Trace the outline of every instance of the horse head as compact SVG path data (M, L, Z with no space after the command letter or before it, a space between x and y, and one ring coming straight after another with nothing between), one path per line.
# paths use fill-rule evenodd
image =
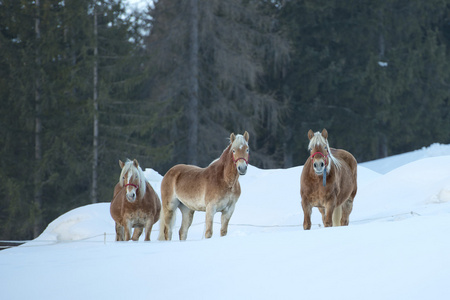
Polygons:
M330 159L331 158L328 141L328 133L326 129L323 129L321 133L319 132L314 133L312 130L309 130L308 135L309 140L310 140L308 148L309 148L311 161L312 161L312 165L314 170L317 175L323 175L323 173L329 171Z
M249 144L248 146L249 135L247 131L245 131L244 135L239 135L241 134L235 135L233 132L230 136L231 146L230 152L231 151L233 160L237 170L240 175L244 175L246 174L249 158Z
M135 159L132 161L128 160L124 163L119 159L119 164L122 169L120 177L120 185L126 188L126 199L132 203L136 201L137 195L139 190L142 189L141 194L145 193L145 180L143 177L142 171L137 160Z

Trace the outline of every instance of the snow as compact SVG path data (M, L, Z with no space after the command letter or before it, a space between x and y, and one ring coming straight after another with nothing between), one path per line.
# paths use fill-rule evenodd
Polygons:
M94 204L75 209L54 220L38 238L19 247L0 251L1 299L121 299L125 298L158 299L440 299L449 299L450 259L450 145L435 144L419 150L358 165L358 191L348 227L323 228L319 211L313 209L312 230L304 231L302 227L303 217L299 194L302 166L286 169L262 170L250 165L245 176L240 177L242 193L230 222L227 237L220 237L220 214L216 214L213 238L203 239L205 214L197 211L186 242L180 242L174 233L175 240L168 242L157 242L159 222L154 227L150 242L144 242L142 236L139 242L114 242L114 223L109 214L109 202ZM144 173L159 194L162 176L152 169L146 169ZM179 228L182 216L178 213L175 231Z

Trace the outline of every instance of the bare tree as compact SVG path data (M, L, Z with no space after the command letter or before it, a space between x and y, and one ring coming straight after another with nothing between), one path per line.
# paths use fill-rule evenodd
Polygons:
M288 49L285 43L280 42L273 30L273 21L269 16L262 14L254 3L237 0L222 1L216 0L195 0L181 2L170 0L156 2L152 15L152 29L148 41L147 48L153 59L150 63L155 73L152 78L150 100L159 105L161 121L160 125L162 137L170 136L169 141L174 143L173 162L196 163L204 165L220 154L217 149L223 149L223 140L231 131L240 132L246 130L253 134L257 133L259 124L266 123L267 130L277 130L279 104L269 91L264 91L261 87L267 61L285 57ZM254 151L252 158L263 158L264 154ZM202 152L198 157L195 148Z
M188 109L187 113L188 125L188 162L194 165L198 163L197 154L198 134L199 122L198 105L199 101L198 97L199 91L199 57L198 59L199 51L199 44L198 29L199 19L198 0L190 0L191 12L191 25L190 34L189 57L189 69L190 77L188 89Z
M35 160L34 183L34 197L35 211L33 233L34 237L37 237L41 232L42 228L42 214L41 210L42 206L42 172L41 168L42 156L42 143L41 139L42 133L42 124L41 89L41 79L40 74L41 62L40 43L41 37L40 20L40 0L36 0L35 3L36 10L35 21L36 55L35 61L36 65L35 92Z
M94 55L93 78L93 149L92 172L92 177L91 200L92 203L96 203L98 199L97 198L97 182L98 176L97 172L98 164L98 152L99 154L98 145L99 134L98 105L98 34L97 7L96 1L94 1L94 7L93 11L94 19Z

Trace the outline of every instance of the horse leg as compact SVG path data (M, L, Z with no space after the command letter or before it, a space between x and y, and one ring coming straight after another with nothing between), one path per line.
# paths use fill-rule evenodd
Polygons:
M190 209L183 204L181 202L178 207L180 210L182 214L182 221L181 226L179 232L179 236L180 240L186 240L189 227L191 226L193 220L193 216L195 211Z
M124 239L125 241L129 241L131 238L132 230L132 226L130 220L128 220L125 222L124 231Z
M304 219L303 226L304 230L310 230L311 226L311 219L312 207L311 205L306 203L308 201L303 201L301 202L304 215Z
M134 241L138 241L143 231L143 227L135 227L133 233L132 238L130 238Z
M124 227L118 223L116 221L115 225L116 235L116 241L123 241L124 239Z
M326 216L326 211L324 207L318 207L319 210L322 216L322 220L323 224L325 224Z
M211 238L211 237L213 233L213 223L214 215L216 212L216 207L213 205L207 205L206 210L205 230L205 238Z
M149 217L147 221L144 226L145 230L145 236L144 241L150 241L150 236L152 229L152 227L155 222L153 221L153 217Z
M334 201L332 201L330 200L326 206L326 214L324 224L325 227L332 227L333 225L333 215L335 208Z
M341 226L348 226L349 222L349 216L352 211L353 204L353 200L352 198L348 198L342 205L342 213Z
M342 206L345 204L341 204L343 205L336 206L332 216L332 221L333 227L337 226L341 226L342 220L343 210Z
M229 208L222 211L221 220L221 236L226 236L227 234L228 227L229 221L234 211L235 205L236 204L234 204L229 207Z

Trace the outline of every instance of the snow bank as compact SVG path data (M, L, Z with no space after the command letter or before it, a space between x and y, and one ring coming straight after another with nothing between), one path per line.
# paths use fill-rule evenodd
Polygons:
M313 210L313 230L307 231L302 230L303 215L299 195L302 166L288 169L263 170L250 166L246 175L240 178L242 193L230 222L228 237L219 238L220 214L216 214L213 239L203 240L204 214L197 211L186 242L173 241L169 242L156 242L158 222L151 236L152 242L119 242L114 242L114 222L109 214L109 203L101 203L80 207L61 216L52 222L38 239L15 248L0 251L0 281L2 285L2 299L70 299L91 298L112 299L135 298L194 299L415 299L449 299L448 283L450 279L450 239L450 150L448 145L434 144L426 149L358 165L358 191L348 227L323 228L320 215L317 210ZM159 194L162 176L151 169L146 169L144 173ZM179 213L176 227L182 219Z

